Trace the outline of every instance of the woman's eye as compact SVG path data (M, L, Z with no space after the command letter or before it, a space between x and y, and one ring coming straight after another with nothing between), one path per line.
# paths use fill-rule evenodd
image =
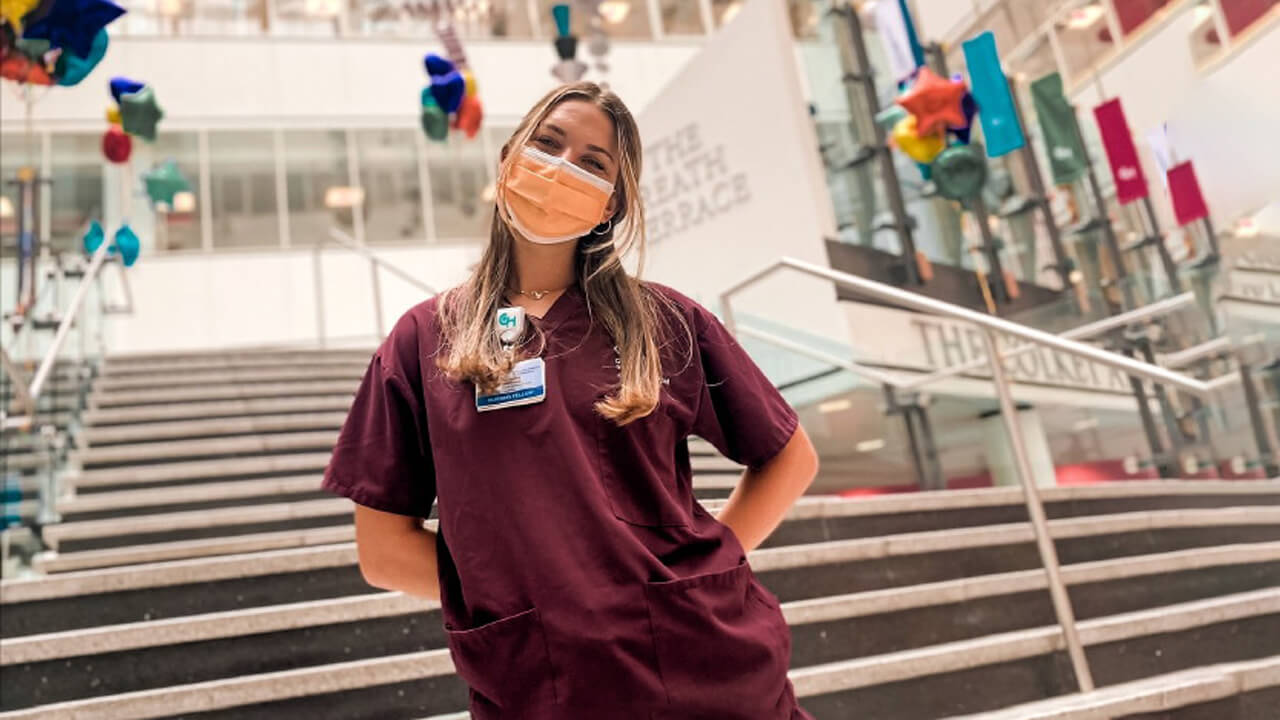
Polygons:
M543 135L545 136L540 136L535 139L535 142L541 145L548 147L554 147L556 144L555 140L549 136Z
M588 158L584 160L585 164L598 170L602 171L606 170L603 164L594 158Z

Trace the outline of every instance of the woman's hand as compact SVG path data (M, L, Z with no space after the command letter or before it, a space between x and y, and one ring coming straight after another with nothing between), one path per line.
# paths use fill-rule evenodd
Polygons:
M805 431L799 426L783 449L761 468L746 470L718 516L718 520L731 528L745 550L750 552L772 533L796 499L804 493L817 474L819 463L817 455Z

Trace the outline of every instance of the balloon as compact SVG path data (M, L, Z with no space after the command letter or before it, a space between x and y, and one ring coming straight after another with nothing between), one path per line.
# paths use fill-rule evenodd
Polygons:
M421 93L421 105L424 107L438 107L438 105L433 94L430 86L426 86Z
M455 119L455 127L463 131L468 139L474 138L480 128L483 117L483 111L480 100L472 95L463 99Z
M156 125L164 115L163 111L156 102L154 90L147 86L135 93L124 93L121 97L121 108L122 126L125 131L132 135L136 135L154 143L156 136Z
M7 20L16 35L21 35L23 30L22 20L27 15L39 4L39 0L0 0L0 16Z
M568 3L558 3L552 7L552 14L557 28L558 36L563 37L569 36L570 31L570 7Z
M475 97L477 92L477 87L474 74L470 69L464 69L461 72L465 85L465 97Z
M453 62L435 53L427 53L424 58L424 65L429 76L434 77L447 74L454 71L456 68Z
M947 127L964 127L967 121L961 105L962 99L967 91L963 84L949 81L940 77L927 67L922 67L918 74L916 83L911 90L897 99L897 103L905 108L916 117L918 132L922 135L930 135Z
M110 92L114 99L119 103L123 94L130 93L137 93L145 87L145 84L120 76L112 78L109 83Z
M125 267L130 267L135 263L140 253L140 240L134 231L125 223L115 232L113 254L119 253Z
M987 165L984 155L972 146L962 145L946 149L935 158L932 164L934 181L941 196L954 200L967 199L979 194L986 179Z
M29 22L24 32L24 38L47 38L53 46L67 49L82 58L91 56L93 40L100 30L126 11L108 0L56 0L45 17Z
M163 203L172 209L174 202L174 197L177 193L190 191L190 184L182 174L173 160L168 160L144 175L144 182L148 196L153 203Z
M898 123L901 119L907 115L907 111L901 106L895 103L885 108L875 115L875 122L882 127L892 127Z
M898 147L906 154L918 163L930 163L945 147L945 140L941 133L922 136L917 135L916 118L912 115L907 115L894 126L892 133L893 138Z
M120 164L128 161L132 150L132 141L129 135L118 125L111 125L104 134L102 140L102 151L107 160L113 163Z
M92 255L100 246L104 238L104 233L103 229L97 220L91 220L89 228L82 239L84 249L86 253Z
M959 143L967 145L970 141L973 116L977 113L977 104L971 93L966 92L962 100L962 107L967 121L963 127L950 127L948 128L955 136Z
M58 84L64 86L74 86L83 80L98 64L105 55L108 45L108 35L104 28L98 32L94 39L90 56L83 58L64 50L59 56L55 72Z
M457 110L465 94L465 82L460 74L456 70L432 78L431 85L431 91L439 107L447 113L452 113Z
M22 53L16 52L10 52L0 62L0 76L14 81L21 84L44 85L54 85L54 80L40 63L33 61Z
M584 63L577 60L569 59L571 60L563 60L555 64L552 69L552 75L563 83L571 83L580 80L586 72L589 67Z
M119 108L114 106L112 107L108 107L105 114L108 122L113 125L121 125L122 120Z
M432 140L443 141L447 139L449 126L448 117L440 107L434 105L423 107L421 113L421 125L428 138Z

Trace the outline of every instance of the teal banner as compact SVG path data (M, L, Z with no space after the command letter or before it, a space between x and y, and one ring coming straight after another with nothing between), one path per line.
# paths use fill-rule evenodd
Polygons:
M976 101L988 157L999 157L1025 146L1025 138L1013 102L1008 83L1001 66L993 33L987 31L965 42L963 48L970 78L971 92Z

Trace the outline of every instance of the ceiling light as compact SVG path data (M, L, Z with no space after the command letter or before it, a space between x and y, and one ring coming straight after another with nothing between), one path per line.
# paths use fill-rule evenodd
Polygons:
M597 9L599 14L607 23L616 25L625 21L629 14L631 9L631 3L627 0L605 0L598 5Z
M161 16L166 17L175 17L182 14L182 10L183 0L157 0L156 5L156 13Z
M877 451L883 449L886 445L886 441L882 438L875 439L858 442L855 446L856 451L862 453Z
M339 14L341 7L340 0L306 0L305 5L305 12L308 17L319 17L330 18L335 17Z
M1068 29L1079 30L1084 30L1091 27L1101 19L1106 12L1101 4L1091 4L1072 10L1068 15L1065 25Z
M333 186L327 189L325 195L325 206L332 209L341 208L352 208L363 204L364 198L364 190L360 187Z
M195 195L191 192L187 191L183 191L175 194L173 197L173 208L174 212L183 213L187 213L191 212L195 209L196 201Z
M852 402L848 399L839 399L818 404L818 410L823 413L830 413L843 411L852 408Z
M721 14L720 23L722 25L729 23L741 9L742 4L741 4L740 0L736 0L727 6Z
M1251 238L1259 235L1259 227L1256 221L1252 218L1242 218L1237 223L1233 231L1235 236L1241 238Z
M14 206L9 197L7 196L0 195L0 219L10 219L14 217Z

